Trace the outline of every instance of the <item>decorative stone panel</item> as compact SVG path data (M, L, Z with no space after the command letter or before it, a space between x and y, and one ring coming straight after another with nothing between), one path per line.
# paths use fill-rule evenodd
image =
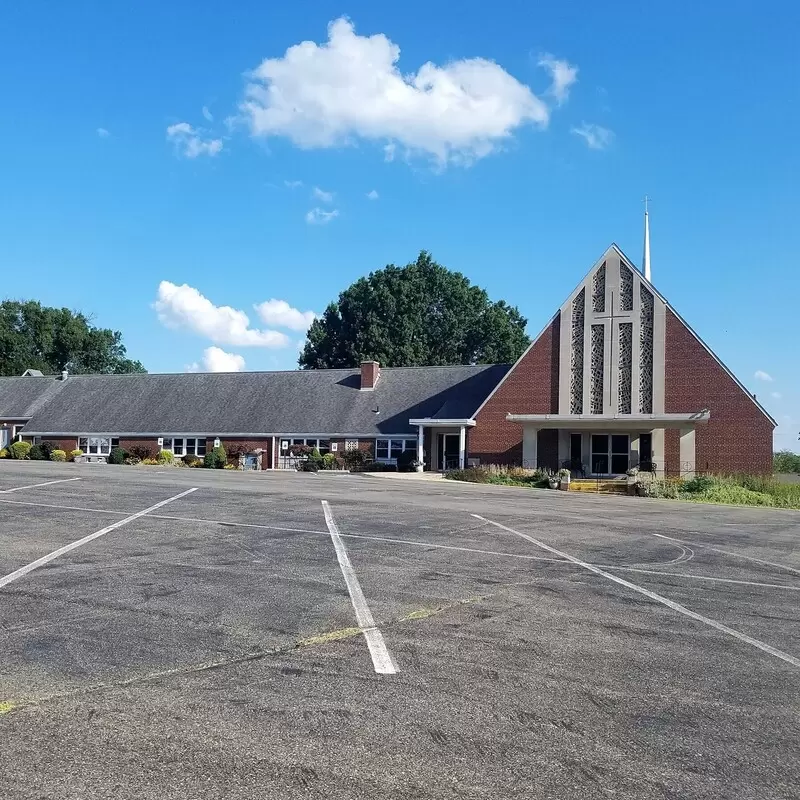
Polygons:
M618 412L624 414L630 414L632 410L632 367L633 345L633 323L620 323L619 328L618 382Z
M586 292L583 288L573 301L572 306L571 335L571 345L570 408L570 414L583 414L583 408L584 347L585 301Z
M634 283L633 272L623 264L620 264L620 311L633 311Z
M591 325L590 398L590 413L597 414L603 414L604 358L604 334L605 328L603 324Z
M592 284L592 305L593 311L601 313L605 311L606 266L605 261L596 271L593 277Z
M640 285L640 369L639 392L639 413L651 414L653 410L653 360L654 300L653 294L642 285Z

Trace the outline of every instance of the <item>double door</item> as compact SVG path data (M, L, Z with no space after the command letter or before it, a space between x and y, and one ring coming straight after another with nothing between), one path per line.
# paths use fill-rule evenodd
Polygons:
M591 434L591 447L590 468L593 475L605 476L610 475L624 475L630 467L630 438L628 434L604 434Z

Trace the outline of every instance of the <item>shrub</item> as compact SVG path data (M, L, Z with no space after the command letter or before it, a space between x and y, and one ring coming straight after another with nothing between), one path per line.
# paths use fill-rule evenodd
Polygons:
M163 465L172 464L174 459L172 451L162 449L158 452L157 459L158 463Z
M318 469L322 467L323 462L323 458L319 450L315 447L311 451L308 456L308 460L314 462L317 466Z
M689 493L694 493L703 492L711 488L715 483L715 479L707 475L698 475L689 479L684 482L682 491Z
M83 456L83 451L77 448L70 451L69 456L69 461L73 461L77 458Z
M44 454L45 460L52 460L52 452L57 449L60 449L57 443L50 441L44 441L39 444Z
M227 459L227 454L224 446L221 444L218 446L213 448L212 452L215 458L215 468L220 469L224 468L228 466Z
M124 458L124 464L132 466L139 464L142 460L137 457L129 454Z
M239 468L236 465L232 464L225 464L223 468L223 469L228 470L235 470Z
M55 462L65 462L67 458L67 454L64 450L56 448L52 451L50 455L50 459Z
M119 465L124 463L127 454L123 448L119 447L114 447L116 448L111 449L108 459L109 464L115 464Z
M162 462L157 458L148 457L143 459L139 462L143 465L162 465Z
M130 455L137 458L141 461L150 458L157 458L158 452L154 446L150 445L134 445L129 450Z
M645 496L653 498L668 499L679 499L682 487L683 487L683 482L679 480L659 479L655 479L646 484L643 484Z
M397 458L397 465L398 471L405 472L409 472L414 470L418 464L417 457L417 453L415 449L403 451Z
M203 462L203 466L206 468L212 469L216 467L216 457L213 450L207 452L204 457Z
M309 459L297 462L297 471L306 472L317 472L320 468L320 464L316 461L309 458Z
M13 459L22 460L27 460L29 457L29 453L32 448L31 444L29 442L21 441L16 441L10 446L9 451Z
M331 453L327 453L322 456L322 469L327 470L334 470L338 467L338 462L335 454Z
M41 444L35 444L29 448L28 457L31 460L48 460L49 458L46 454Z
M371 460L370 454L366 451L358 449L354 450L345 450L341 455L341 459L347 468L353 470L364 465Z
M199 457L193 454L189 454L183 457L183 463L190 467L196 466L202 463L203 460Z
M1 448L3 449L0 449L0 459L5 459L10 457L9 450L5 448Z

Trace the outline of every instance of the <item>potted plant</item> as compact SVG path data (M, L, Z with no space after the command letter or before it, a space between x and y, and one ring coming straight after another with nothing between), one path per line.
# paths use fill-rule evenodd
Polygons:
M566 468L562 468L559 472L558 475L560 479L559 484L559 488L563 491L568 491L570 486L571 474L570 470Z
M551 472L548 476L548 482L549 488L554 489L558 489L560 485L560 480L559 475Z
M636 495L637 490L639 471L638 467L632 467L626 471L627 491L627 495Z

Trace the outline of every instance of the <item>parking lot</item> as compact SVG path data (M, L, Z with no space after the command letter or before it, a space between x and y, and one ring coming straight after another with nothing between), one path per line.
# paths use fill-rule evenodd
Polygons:
M0 795L4 798L139 798L192 800L274 798L797 798L800 784L800 513L342 474L248 473L2 461L0 468L0 740Z

